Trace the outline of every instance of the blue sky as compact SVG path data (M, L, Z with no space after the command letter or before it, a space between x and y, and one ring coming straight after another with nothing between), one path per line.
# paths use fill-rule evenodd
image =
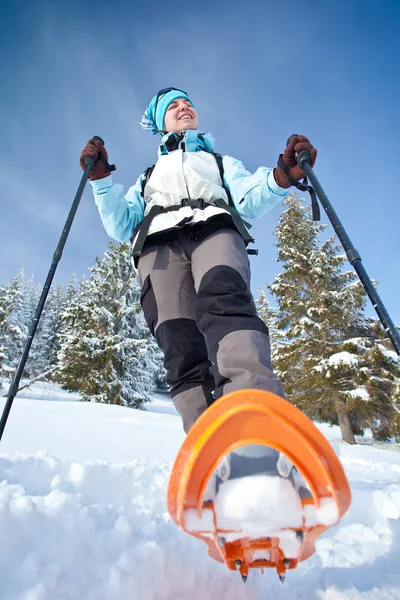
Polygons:
M140 129L139 121L151 97L161 88L172 84L189 92L199 113L201 129L214 135L217 151L239 158L253 172L259 165L274 166L288 136L294 132L306 134L319 150L315 171L364 262L369 275L379 282L379 292L395 323L400 323L399 195L398 188L400 127L398 109L400 105L400 5L397 1L251 0L220 0L196 2L122 1L71 2L2 0L0 7L1 93L0 130L1 215L0 228L0 284L5 284L21 267L43 284L81 176L77 158L88 137L98 134L105 139L111 161L117 165L114 181L124 184L126 190L155 159L158 138ZM85 192L55 278L66 283L73 271L79 278L105 249L108 241L89 190ZM270 283L278 270L273 232L282 209L280 205L253 226L260 256L251 258L254 294L259 286Z

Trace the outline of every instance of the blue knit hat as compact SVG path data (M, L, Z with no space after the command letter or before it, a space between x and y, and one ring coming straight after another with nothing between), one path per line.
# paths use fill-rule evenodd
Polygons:
M178 98L185 98L189 100L193 106L192 102L188 95L182 90L175 88L166 88L159 91L157 95L153 97L140 122L142 128L149 130L153 134L161 133L165 129L164 121L165 115L169 104Z

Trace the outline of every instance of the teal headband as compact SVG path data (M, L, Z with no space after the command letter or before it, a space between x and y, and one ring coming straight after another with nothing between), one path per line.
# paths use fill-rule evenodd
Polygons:
M174 88L165 88L164 90L160 90L156 96L154 96L144 114L140 123L143 128L150 130L153 135L159 133L165 129L164 121L166 112L169 104L178 98L185 98L190 101L193 107L192 102L188 95L182 90Z

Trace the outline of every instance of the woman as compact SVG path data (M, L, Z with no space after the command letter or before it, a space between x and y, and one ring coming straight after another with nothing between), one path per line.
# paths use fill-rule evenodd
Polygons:
M214 137L198 130L198 116L192 101L184 91L174 88L165 88L153 98L142 119L141 125L153 133L162 135L156 165L142 174L125 196L122 186L113 182L109 172L107 151L99 141L89 140L81 154L80 163L84 170L84 157L100 158L89 176L95 199L106 231L115 241L133 241L133 253L141 284L141 303L147 323L164 354L164 362L174 404L181 415L186 432L214 400L231 391L247 388L263 389L284 396L280 380L272 371L267 327L257 315L250 289L250 271L246 245L253 241L243 218L260 218L286 196L288 188L304 177L296 162L295 153L307 149L314 165L317 152L305 136L293 136L277 167L273 169L261 167L252 175L236 158L214 154Z

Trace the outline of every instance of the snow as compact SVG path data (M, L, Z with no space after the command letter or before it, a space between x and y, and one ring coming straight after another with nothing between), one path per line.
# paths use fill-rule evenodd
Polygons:
M356 367L358 364L358 360L356 356L346 351L336 353L330 356L328 360L328 364L336 368L341 364L350 366L351 367Z
M400 361L400 357L398 355L395 351L389 350L384 346L380 343L378 346L381 353L387 358L396 363Z
M300 527L302 522L302 507L300 499L291 482L286 479L270 476L257 475L250 477L241 477L237 479L229 480L221 484L215 503L217 522L221 529L234 529L243 524L243 530L250 538L260 534L267 537L272 530L284 527Z
M339 520L339 516L334 498L321 498L319 508L309 504L303 505L291 481L282 477L264 474L255 474L251 476L237 477L220 483L217 497L214 492L210 495L206 492L206 498L213 498L215 513L215 521L219 529L225 531L224 538L231 542L244 537L255 539L262 537L280 537L279 546L288 558L298 557L301 543L296 539L295 531L285 531L282 537L282 530L287 528L300 529L303 523L310 527L318 525L335 525ZM212 533L214 529L214 513L212 509L203 510L200 517L194 509L185 510L184 516L186 530L193 532ZM264 446L253 445L234 451L253 458L256 454L263 456ZM298 471L294 478L297 489L307 485ZM278 472L282 473L282 460L285 455L280 455L281 468ZM286 460L289 466L288 475L293 464Z
M368 391L365 387L359 387L355 389L347 391L346 394L350 397L357 399L360 399L366 402L370 401L372 399L371 398Z
M336 503L334 502L333 498L321 498L320 505L316 511L316 524L332 525L338 522L339 515L337 509Z
M374 444L368 437L356 446L341 444L339 430L324 424L317 425L329 439L341 459L351 484L353 504L339 526L333 527L318 540L316 554L293 571L289 571L283 586L273 571L250 573L247 584L242 583L240 576L209 558L204 543L180 531L167 514L165 496L172 462L184 437L180 420L169 399L159 395L142 411L116 406L77 401L77 397L52 386L36 385L16 398L0 448L0 600L263 600L267 598L282 600L397 600L400 596L400 452L397 444ZM260 482L254 501L276 502L278 491L269 498ZM334 519L330 503L320 508L319 520ZM288 537L286 541L288 553L295 542ZM228 482L222 483L229 503Z
M315 324L312 320L307 317L304 317L299 320L299 324L304 327L309 326L314 326Z
M359 352L364 351L367 349L366 338L359 337L355 337L353 338L347 338L346 341L346 345L352 346L356 347Z

